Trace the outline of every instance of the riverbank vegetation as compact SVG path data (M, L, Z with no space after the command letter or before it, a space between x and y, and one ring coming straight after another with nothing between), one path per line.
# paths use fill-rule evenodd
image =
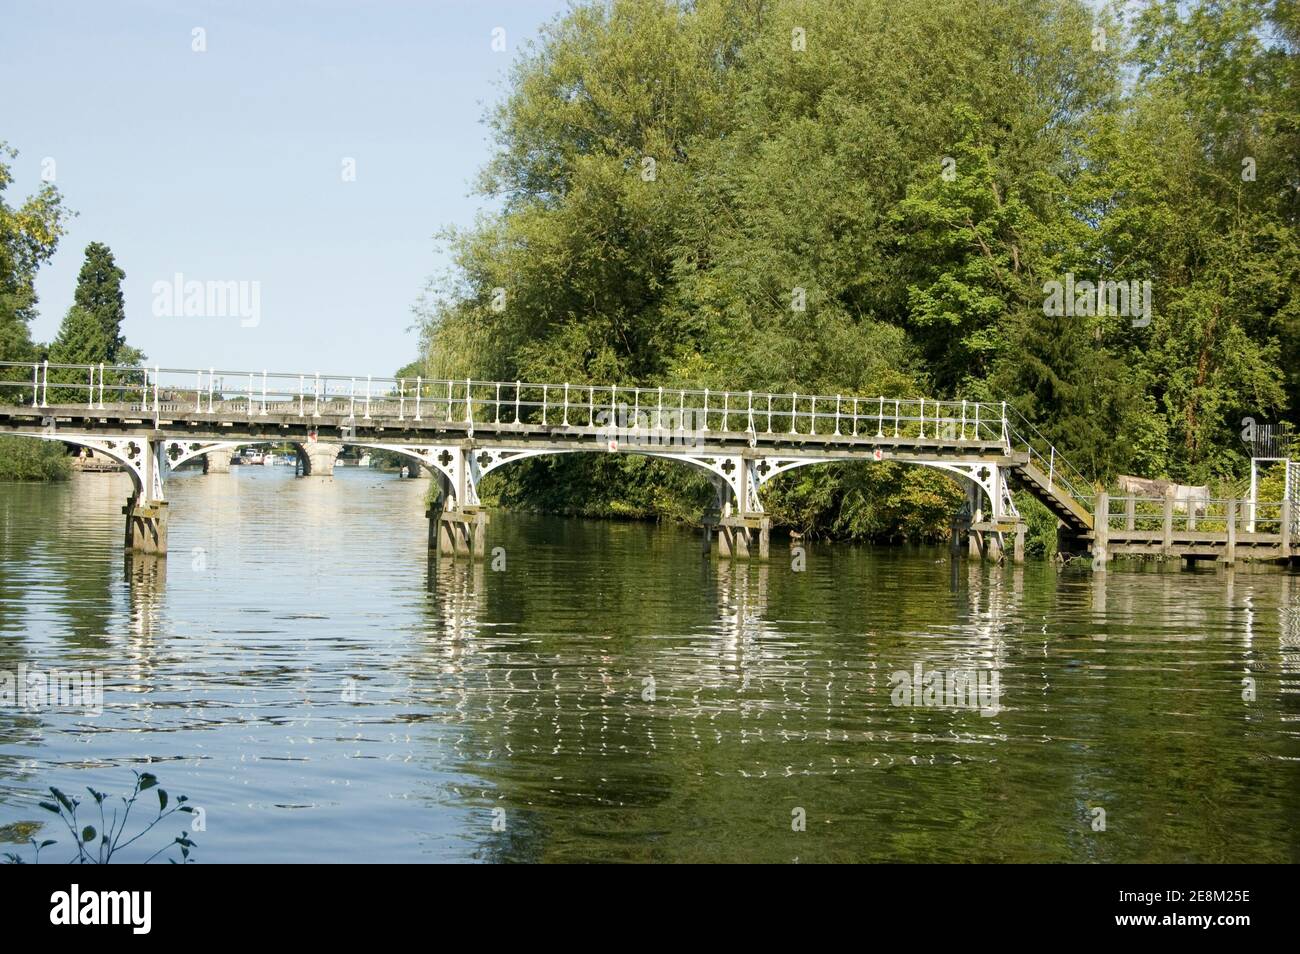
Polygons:
M1102 481L1124 472L1194 483L1241 479L1248 463L1242 420L1279 421L1300 400L1300 316L1296 304L1300 86L1296 55L1297 7L1291 2L1149 2L1097 9L1081 0L700 0L583 2L548 26L517 60L504 100L489 116L497 148L478 185L498 211L444 236L455 265L417 304L424 331L423 371L427 376L1011 401L1081 469ZM764 497L779 523L811 534L877 540L942 537L962 495L938 472L888 465L805 467L772 482ZM568 455L525 461L497 473L487 488L497 502L560 511L693 520L710 499L707 483L669 464L640 458ZM1078 292L1083 281L1121 281L1133 295L1096 300Z
M70 462L62 444L33 438L0 436L0 480L40 481L45 480L67 480L71 470Z
M53 342L44 345L33 341L28 326L37 313L36 274L55 252L70 215L57 188L48 183L15 207L7 204L4 194L13 179L7 162L18 154L0 141L0 360L20 362L49 361L56 364L105 365L109 368L138 366L146 360L142 352L126 343L121 327L125 318L125 304L121 284L125 276L107 245L92 241L87 247L71 305ZM0 437L0 480L65 480L70 470L62 444L22 438ZM50 371L47 398L53 403L85 400L85 389L61 388L60 384L83 384L80 374L74 382L70 372ZM21 393L0 393L0 402L22 400Z

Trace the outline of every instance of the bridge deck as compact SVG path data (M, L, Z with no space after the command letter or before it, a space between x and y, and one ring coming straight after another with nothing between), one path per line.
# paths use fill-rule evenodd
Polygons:
M1033 425L1004 403L986 402L564 384L401 379L311 374L0 363L0 431L58 439L63 433L131 464L136 480L161 501L161 471L207 449L259 442L287 441L315 447L322 465L332 467L331 446L349 443L398 449L459 483L459 504L473 506L477 495L464 482L519 456L576 451L624 452L686 457L732 488L740 517L762 513L758 490L764 481L794 467L818 462L895 460L938 467L969 479L975 501L983 489L991 508L973 523L996 535L1020 521L1005 484L1018 485L1049 508L1067 532L1103 559L1122 554L1157 554L1165 556L1288 559L1298 528L1289 502L1245 505L1235 501L1205 501L1186 514L1171 499L1109 498L1071 466ZM159 464L142 467L139 453L150 447Z
M343 441L381 436L386 440L444 442L450 439L485 443L497 438L550 443L558 450L577 442L599 443L604 439L616 439L620 447L700 450L715 445L742 445L764 455L774 448L797 448L870 458L876 448L906 453L1017 463L1028 460L1027 454L1009 451L1003 441L991 435L963 438L889 432L882 434L819 433L728 429L690 430L646 426L619 428L603 424L489 420L470 422L427 413L419 419L374 416L367 418L327 412L312 416L270 409L250 415L230 406L201 411L162 404L157 412L130 403L91 409L78 405L65 404L36 408L0 404L0 428L13 431L55 427L82 432L109 432L182 438L189 436L262 442L303 438L313 432L325 440Z
M34 428L184 440L457 443L488 447L504 442L553 451L600 449L673 455L783 456L804 464L815 460L894 459L950 468L984 485L996 517L1015 515L1014 507L1000 489L1000 473L1042 502L1076 535L1092 529L1091 486L1032 425L1003 402L945 401L917 398L769 393L571 384L400 379L319 374L7 363L0 364L0 430L31 433ZM995 468L991 481L973 465L983 463Z

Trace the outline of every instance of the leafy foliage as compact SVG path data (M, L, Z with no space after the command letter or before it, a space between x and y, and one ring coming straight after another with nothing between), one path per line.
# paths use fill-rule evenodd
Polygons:
M120 329L125 313L121 283L126 274L115 263L111 250L103 243L93 242L87 246L74 297L74 302L64 318L57 337L48 349L50 362L55 364L104 365L110 370L115 366L139 366L146 359L139 350L127 345ZM52 403L80 403L87 399L88 376L64 368L50 371L50 383L75 384L82 387L50 388L49 399ZM105 378L108 383L122 383L121 375L106 369Z
M67 795L57 788L50 787L51 800L41 802L40 807L56 816L71 835L77 851L68 863L91 864L108 864L115 854L142 838L163 821L179 813L189 814L194 811L186 796L180 796L173 802L166 791L158 787L157 777L151 773L135 772L136 779L131 795L119 797L122 804L120 819L117 807L112 807L112 816L107 815L113 801L105 793L87 788L93 802L92 817L97 813L99 827L78 820L78 812L82 805L82 798ZM131 812L140 796L148 790L156 790L157 810L140 831L129 837L125 835ZM148 857L146 863L174 848L179 849L180 863L191 863L190 851L196 844L185 830L178 836ZM38 840L33 837L28 840L34 849L33 862L38 864L41 851L59 843L55 839ZM13 864L25 863L23 857L15 853L5 853L6 861Z
M446 234L456 266L421 302L428 368L440 375L874 395L1009 400L1086 472L1102 481L1125 471L1193 483L1239 479L1247 465L1236 437L1243 419L1292 418L1300 400L1300 246L1296 231L1300 200L1300 7L1289 0L1154 0L1096 8L1080 0L830 0L817 4L791 0L617 0L582 3L550 25L516 67L508 97L490 117L499 146L481 184L503 207L470 230ZM802 531L879 539L942 532L938 502L956 499L932 474L830 468L783 477L768 490L768 508ZM702 491L658 466L573 460L527 462L507 477L501 500L531 499L559 509L617 509L597 482L618 469L638 512L680 515ZM1088 281L1150 282L1152 308L1049 314L1046 291L1069 274ZM1051 552L1050 519L1031 510L1036 548Z
M65 229L68 213L56 188L47 184L17 207L10 207L2 195L13 179L4 158L16 159L17 153L0 140L0 360L15 361L33 360L36 350L31 340L28 324L36 313L35 275L40 266L52 256Z
M69 477L71 468L62 444L33 438L0 436L0 480L64 480Z

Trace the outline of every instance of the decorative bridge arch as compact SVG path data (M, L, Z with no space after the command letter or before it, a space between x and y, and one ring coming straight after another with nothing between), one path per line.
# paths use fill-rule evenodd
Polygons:
M388 451L418 462L438 479L442 503L430 513L432 545L482 553L485 522L478 486L485 475L514 461L561 453L635 454L676 461L706 473L717 488L717 512L708 529L723 552L745 556L754 542L765 556L769 523L761 499L761 487L784 472L818 463L892 461L940 469L967 487L973 529L995 547L1021 523L1009 490L1014 481L1045 503L1071 532L1091 531L1090 485L1026 422L1004 403L854 395L789 394L546 383L458 381L191 369L0 363L0 432L84 445L121 463L131 475L135 489L126 507L128 546L166 551L166 478L172 469L199 455L226 452L246 444L292 442L309 458L312 474L328 475L343 444Z

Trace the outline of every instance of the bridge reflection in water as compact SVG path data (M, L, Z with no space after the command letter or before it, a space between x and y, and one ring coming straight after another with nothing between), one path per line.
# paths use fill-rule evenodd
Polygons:
M428 645L427 671L437 675L456 712L479 727L474 740L479 749L580 754L624 744L629 734L645 737L652 750L662 741L675 740L698 746L722 741L722 732L734 733L736 741L796 741L825 736L836 716L890 705L890 674L911 667L917 658L909 652L893 664L861 658L818 662L789 651L791 627L814 631L824 625L821 620L772 620L768 611L771 586L788 589L792 574L769 564L718 563L692 586L713 594L715 612L686 635L639 636L643 669L628 669L629 641L611 632L609 650L576 657L572 639L552 657L531 644L516 655L502 631L501 588L507 581L478 563L431 557L427 575L433 638ZM1018 620L1025 576L1023 568L990 571L979 564L953 564L949 591L951 606L944 614L962 634L959 645L945 644L932 660L948 668L1000 672L1007 655L1005 629ZM846 728L835 735L847 741L859 733ZM855 771L851 759L831 773ZM867 632L866 645L874 645L874 633Z
M644 817L647 842L632 857L733 858L724 833L738 825L767 826L762 857L829 857L787 835L792 806L859 839L858 857L912 858L919 845L958 846L976 858L1132 859L1180 854L1177 845L1202 844L1213 817L1174 792L1153 766L1174 758L1199 780L1191 788L1204 794L1221 766L1260 744L1279 757L1288 747L1254 719L1241 680L1255 678L1260 700L1278 701L1296 685L1297 586L1291 574L1227 569L1226 584L1168 573L1096 574L970 562L874 558L816 547L817 576L802 579L777 558L766 564L719 563L689 590L713 593L713 614L685 634L623 638L616 622L605 637L598 622L575 636L512 645L499 574L443 560L430 577L431 606L443 635L458 634L458 651L441 646L439 683L466 731L454 748L465 769L484 778L481 805L526 806L531 835L548 845L547 858L586 858L593 838L623 845L629 832L607 829L603 819ZM897 707L891 703L890 674L917 666L997 674L1001 689L999 714ZM1092 807L1106 807L1125 835L1108 840L1086 837ZM1160 823L1176 811L1182 838L1161 849ZM920 792L958 802L914 815ZM521 845L503 836L493 845L499 857L520 857ZM825 622L857 613L862 623L856 635ZM561 764L541 785L519 768ZM675 813L693 821L690 836L662 823ZM1260 809L1295 816L1295 800ZM559 585L560 568L535 581L538 586ZM578 813L582 805L609 811L593 818ZM1194 737L1170 735L1171 719ZM680 776L698 778L694 797ZM1115 760L1133 759L1134 777ZM570 823L584 836L564 837ZM1196 847L1182 856L1207 857Z

